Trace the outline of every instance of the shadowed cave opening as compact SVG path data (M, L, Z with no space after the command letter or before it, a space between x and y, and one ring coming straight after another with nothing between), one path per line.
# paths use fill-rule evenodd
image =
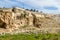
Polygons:
M6 29L6 23L4 22L0 19L0 28Z
M2 23L4 24L0 25L0 28L2 28L6 29L6 23Z

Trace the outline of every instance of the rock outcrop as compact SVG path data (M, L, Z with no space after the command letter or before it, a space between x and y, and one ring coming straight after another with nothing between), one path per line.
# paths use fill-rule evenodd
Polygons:
M32 31L33 32L34 29L37 33L39 29L39 32L49 32L50 33L49 31L51 31L52 33L58 33L56 31L59 30L60 27L60 22L59 21L56 21L56 19L54 19L54 17L53 17L54 15L51 15L49 16L47 14L44 14L39 12L32 12L32 11L28 11L24 9L21 9L21 8L5 8L5 9L0 9L0 31L2 27L3 31L0 32L4 32L5 33L7 32L9 33L12 32L12 33L15 32L16 33L15 31L18 31L21 32L22 31L22 32L26 32L27 29L27 33L28 31ZM56 28L58 28L56 29ZM23 31L22 30L23 30ZM58 32L59 32L59 31ZM18 33L18 32L17 32Z

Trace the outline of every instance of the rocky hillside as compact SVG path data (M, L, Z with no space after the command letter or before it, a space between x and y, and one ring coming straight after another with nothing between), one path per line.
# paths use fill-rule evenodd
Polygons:
M11 34L16 33L20 33L25 32L29 33L29 32L33 33L31 32L35 33L39 33L37 32L42 33L60 33L60 17L55 14L46 14L39 12L34 12L30 11L20 8L0 8L0 34L11 33Z

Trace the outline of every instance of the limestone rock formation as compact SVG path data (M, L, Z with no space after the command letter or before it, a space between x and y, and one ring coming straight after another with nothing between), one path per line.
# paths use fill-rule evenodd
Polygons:
M35 30L37 33L38 30L44 32L49 32L50 34L49 30L50 31L54 33L57 31L58 29L59 30L60 26L60 22L56 20L58 19L55 17L54 19L54 15L46 14L45 14L38 12L27 11L27 10L20 8L6 8L4 9L0 9L0 28L1 28L5 31L4 32L14 32L14 30L17 31L22 32L20 31L24 32L29 31L33 30L31 31ZM0 31L2 32L4 31ZM48 15L49 15L49 16L48 17ZM55 18L56 18L56 19L55 20ZM60 19L59 18L59 20L60 20ZM56 28L57 28L57 29L56 30ZM2 29L0 29L0 30L1 30ZM5 29L6 30L4 30L4 29ZM53 31L53 30L54 30L55 31ZM59 31L58 31L58 32L59 32Z

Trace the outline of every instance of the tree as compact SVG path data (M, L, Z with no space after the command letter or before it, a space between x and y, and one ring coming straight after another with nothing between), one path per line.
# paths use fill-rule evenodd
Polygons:
M38 12L38 10L35 11Z
M15 12L15 7L13 7L12 11Z
M30 9L25 9L28 10Z
M35 12L37 10L34 9L33 11Z
M41 10L40 13L43 13Z
M30 11L33 11L33 9L30 9Z

